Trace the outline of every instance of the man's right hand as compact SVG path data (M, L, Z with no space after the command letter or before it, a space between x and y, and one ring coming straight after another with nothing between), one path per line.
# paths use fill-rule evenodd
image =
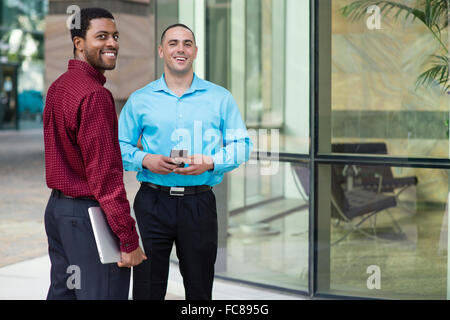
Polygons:
M123 252L121 252L121 261L116 264L120 267L127 267L129 268L140 264L143 260L147 260L147 258L144 253L140 247L129 253Z
M173 170L178 167L177 166L172 158L161 155L149 154L147 154L144 158L142 164L143 167L149 170L154 173L159 174L166 175L173 172Z

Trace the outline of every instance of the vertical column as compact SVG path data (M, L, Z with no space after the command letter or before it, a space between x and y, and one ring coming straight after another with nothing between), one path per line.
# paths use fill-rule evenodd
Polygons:
M246 80L245 65L246 60L245 58L246 50L245 46L246 20L245 0L232 0L231 3L230 26L231 40L230 57L230 89L237 104L245 122L245 78ZM237 207L243 207L245 204L245 183L246 167L244 165L228 176L228 189L232 206ZM231 211L236 208L230 208ZM256 144L257 141L252 141Z
M245 60L246 52L245 43L246 29L245 0L232 0L231 3L231 48L230 52L231 56L231 91L242 115L245 121L245 80L246 76L245 72L246 68L246 58Z
M262 104L262 125L265 126L268 124L273 125L270 115L272 114L275 107L272 100L272 90L274 65L273 63L275 59L273 48L274 39L273 28L273 15L272 0L261 0L261 26L260 30L261 34L260 36L261 42L260 54L261 64L261 76L263 80L260 88ZM284 1L278 1L281 3Z
M196 61L194 63L194 68L195 72L199 77L204 78L205 76L205 49L206 44L205 37L205 0L179 0L179 22L184 24L191 28L195 35L198 48L198 52Z
M320 146L320 152L331 152L331 47L332 33L331 24L332 20L331 1L316 0L315 8L316 12L316 33L317 37L315 51L316 61L315 66L316 70L315 77L315 98L318 108L319 125L318 140L318 146ZM331 202L331 165L319 165L317 171L317 194L313 200L315 203L317 215L317 241L316 245L317 259L316 289L320 290L329 291L330 285L330 265L331 261L330 238Z
M447 218L447 300L450 300L450 256L449 252L450 248L450 221L449 217L450 203L450 193L449 191L447 202L447 207L446 205L447 210L445 214L446 214ZM448 44L449 42L450 44L450 27L447 26L447 32L449 40ZM450 124L450 99L448 99L449 121ZM449 138L449 159L450 157L450 136ZM450 0L447 0L447 9L450 4ZM450 178L449 176L448 183L449 188L450 186ZM450 70L450 65L449 68Z
M305 12L310 12L310 8L309 1L287 0L286 7L286 25L285 64L286 68L285 73L285 106L284 117L285 125L284 129L286 137L285 147L286 151L305 154L309 153L309 145L310 127L309 122L310 114L309 110L310 100L310 28L310 19L305 19Z
M318 145L321 153L326 153L331 152L331 146L332 124L331 120L332 110L331 100L332 76L331 56L332 50L332 14L331 1L316 1L318 10L317 17L318 20L316 25L318 28L317 32L318 38L316 50L317 62L316 66L317 70L316 74L317 76L316 83L319 93L317 97L318 101L319 116L319 134Z
M270 121L273 126L280 126L284 124L285 120L284 116L286 84L285 82L286 78L285 76L286 72L286 29L287 25L286 16L286 0L281 1L277 0L272 0L272 76L271 74L272 82L272 103L272 109ZM281 147L284 148L284 141ZM308 1L300 1L300 3L306 2Z
M156 35L155 56L156 58L155 63L156 67L156 71L155 78L160 78L164 71L164 65L163 60L159 58L158 47L160 42L160 38L165 29L169 26L178 23L179 18L178 17L178 0L155 0L155 13Z

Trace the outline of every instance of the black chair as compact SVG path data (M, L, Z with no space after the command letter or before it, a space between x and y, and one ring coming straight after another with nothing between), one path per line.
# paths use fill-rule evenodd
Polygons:
M372 165L364 165L357 168L359 179L355 180L355 186L361 185L363 188L384 193L391 192L395 193L395 197L398 199L399 195L409 187L417 185L418 181L417 176L398 177L394 177L390 166L382 165L378 166ZM363 154L388 155L386 143L340 143L338 144L332 144L332 152L336 153L359 154ZM348 179L345 175L346 169L346 165L337 165L337 176L340 182L344 182ZM401 189L397 193L396 189Z
M334 245L340 242L349 236L352 232L356 231L372 239L381 239L377 236L376 223L373 224L373 232L371 233L364 230L361 226L365 221L383 211L387 212L391 218L398 234L403 234L393 216L386 210L397 206L396 197L366 189L360 186L354 188L350 190L344 190L340 181L339 175L337 174L338 166L333 165L331 169L331 198L332 208L331 217L337 220L336 226L339 226L339 222L342 221L346 223L346 226L351 228L346 233L331 244ZM354 221L358 217L362 217L356 224Z
M404 236L394 217L386 210L397 206L396 196L388 195L369 189L366 189L361 186L357 186L348 191L343 188L343 180L340 171L342 165L331 165L331 198L332 208L331 217L338 222L334 225L338 228L341 221L346 223L346 226L350 228L346 233L337 240L332 243L332 245L337 244L346 238L353 232L358 232L372 239L381 239L377 236L376 225L374 222L372 234L362 228L362 224L370 218L375 216L382 211L386 211L391 218L398 234ZM298 190L302 197L309 198L309 169L307 165L303 164L290 164ZM357 217L361 218L358 222L354 222Z

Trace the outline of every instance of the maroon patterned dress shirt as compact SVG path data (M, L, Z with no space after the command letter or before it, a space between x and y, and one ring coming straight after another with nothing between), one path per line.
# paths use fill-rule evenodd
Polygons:
M70 197L92 197L96 199L105 213L112 231L119 237L121 250L128 253L136 249L140 243L135 227L135 221L130 215L130 208L123 182L123 167L118 139L118 130L117 117L113 98L110 92L103 86L106 80L103 74L86 62L77 60L69 60L68 70L55 81L48 90L44 112L44 130L46 181L49 188L58 190Z

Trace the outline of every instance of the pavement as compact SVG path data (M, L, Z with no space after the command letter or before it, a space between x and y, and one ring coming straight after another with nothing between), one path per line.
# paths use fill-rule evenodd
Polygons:
M48 255L31 259L0 268L0 300L45 300L50 282L49 280L50 272L50 261ZM300 300L304 297L289 295L269 290L240 284L218 279L216 279L213 288L213 300ZM176 263L171 262L166 300L185 300L183 281ZM130 298L131 300L132 282L131 280L130 291Z
M44 225L44 213L50 192L45 183L44 158L44 150L42 130L8 131L0 131L0 244L0 300L40 300L45 299L49 285L50 262L47 252L47 241ZM277 291L215 278L213 290L213 299L218 300L304 300L305 296L287 294ZM182 279L176 263L171 263L166 300L179 300L184 299L184 289ZM135 173L125 172L124 179L129 201L131 202L139 187L135 179Z

